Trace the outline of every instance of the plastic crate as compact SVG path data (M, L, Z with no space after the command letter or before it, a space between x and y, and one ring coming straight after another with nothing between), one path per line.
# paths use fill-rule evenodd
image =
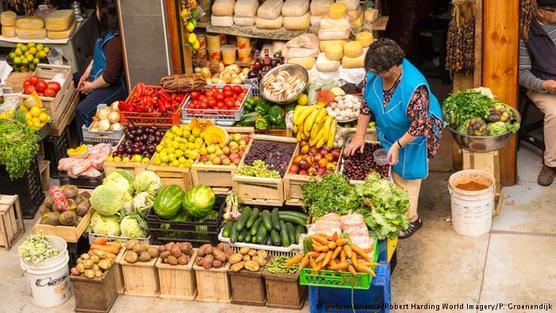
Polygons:
M136 125L151 126L155 126L168 127L179 124L182 116L182 111L185 101L188 97L184 97L184 102L183 100L176 111L167 113L165 112L156 112L152 113L142 112L128 112L120 111L120 123L124 125L131 123ZM129 100L137 87L136 85L133 90L129 94L128 99L125 101ZM152 85L146 85L146 87L161 89L161 87Z
M67 248L69 256L69 260L68 264L70 268L76 265L77 264L77 260L80 256L81 254L86 253L89 251L89 243L86 235L84 233L79 239L77 242L73 243L67 242Z
M96 177L88 177L82 176L75 178L70 177L66 172L59 172L59 177L60 185L67 185L65 184L73 185L79 188L88 189L93 189L98 186L102 184L103 182L104 175Z
M15 181L10 180L8 173L6 171L5 166L0 165L0 190L3 194L18 195L24 219L33 219L38 209L45 197L41 180L41 177L37 160L34 160L31 164L26 174L21 178Z
M118 242L122 243L132 239L137 240L141 242L149 243L150 241L150 236L146 238L132 238L120 236L113 236L101 234L97 234L91 232L87 234L89 244L93 244L97 238L104 238L108 239L109 242Z
M83 139L84 144L91 144L106 143L110 144L114 146L119 143L124 134L123 130L120 131L96 132L91 131L90 129L83 125L82 129Z
M209 243L213 245L218 245L218 234L222 225L222 217L225 206L225 196L217 196L215 206L219 212L219 217L215 220L210 220L203 223L191 222L180 222L169 220L163 220L153 213L149 213L147 217L147 222L151 240L151 244L161 245L170 242L190 242L194 247L198 247L204 244Z
M70 138L69 127L66 127L61 136L57 137L49 136L44 139L44 145L45 159L50 161L50 174L52 178L59 178L60 174L58 170L58 164L59 160L67 156L67 151L70 147Z
M239 242L231 243L230 239L222 236L223 229L218 233L218 240L221 242L227 243L231 245L234 253L238 252L242 247L246 247L257 250L266 250L270 256L278 256L283 255L288 257L292 257L303 250L303 242L306 237L303 235L300 236L300 244L293 244L287 247L281 247L258 244L256 244Z

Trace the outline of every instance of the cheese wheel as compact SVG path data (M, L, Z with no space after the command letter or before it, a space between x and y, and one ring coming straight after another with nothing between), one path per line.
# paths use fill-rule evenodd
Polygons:
M330 4L329 13L329 17L333 19L341 19L345 17L347 10L346 5L342 3L335 3L331 5Z
M59 31L47 31L47 37L50 39L62 39L69 38L75 29L77 23L75 19L72 24L67 30Z
M47 37L47 33L45 28L37 29L20 28L16 27L16 35L21 39L44 39Z
M234 7L234 15L237 17L247 17L254 18L256 15L257 10L259 6L258 0L237 0ZM239 25L238 23L235 24Z
M25 17L17 20L16 22L16 26L17 28L26 29L36 29L41 30L39 29L44 29L44 20L40 17L34 16L30 16L32 17Z
M317 70L321 72L334 72L338 70L341 64L339 61L330 60L326 57L325 53L320 53L318 57L316 62Z
M371 33L367 31L363 31L365 32L361 32L356 35L356 41L359 41L362 45L364 47L369 47L374 40L372 33Z
M345 5L347 10L352 11L358 9L360 6L360 4L359 0L337 0L338 3L341 3Z
M346 41L344 40L321 40L319 45L320 49L320 51L324 52L330 45L339 44L342 48L343 50L343 47Z
M286 0L283 6L282 7L282 15L286 17L297 17L305 15L308 12L310 3L309 0Z
M256 27L262 29L279 29L282 27L283 23L283 16L279 16L278 18L272 19L266 19L257 17L256 20Z
M319 30L328 30L341 31L350 30L350 24L348 20L346 19L340 19L322 18L320 21L320 26Z
M297 64L302 66L307 70L311 70L315 64L316 60L314 57L308 57L304 58L292 58L287 60L287 63L290 64Z
M341 60L343 56L343 49L342 45L338 44L329 44L324 51L326 58L330 60L337 61Z
M242 17L234 16L234 23L235 25L244 26L253 26L255 23L255 18L253 17Z
M311 23L311 26L318 28L320 26L320 22L322 18L323 17L319 16L311 15L310 19Z
M257 12L257 18L268 19L278 19L281 15L282 8L283 4L284 4L282 0L267 0L261 4Z
M369 8L364 11L364 18L365 22L373 22L377 20L379 15L379 13L377 9L376 9Z
M333 0L312 0L310 6L310 11L312 16L323 16L328 14L330 5L333 3Z
M346 69L355 68L363 68L364 66L365 55L363 53L361 56L354 58L349 57L345 56L342 59L342 64L343 68L348 68Z
M212 6L211 13L214 17L214 15L219 16L232 16L234 13L235 0L215 0Z
M11 38L16 37L16 32L15 27L11 26L2 26L2 36L7 38Z
M234 17L232 16L218 16L212 15L211 18L211 23L213 26L228 27L234 25Z
M362 55L363 48L361 43L357 41L350 41L352 42L347 42L344 46L343 50L345 56L353 58L360 57L358 56Z
M345 30L331 30L325 29L327 30L320 29L318 32L318 36L320 40L345 40L349 38L350 33L349 29Z
M360 29L363 25L363 16L359 16L359 17L351 21L351 24L352 28L356 29Z
M305 15L301 16L285 16L283 21L283 25L285 29L292 30L304 30L309 28L310 26L310 14L308 11Z
M45 22L47 31L63 31L67 30L71 27L74 20L74 10L57 10L52 12L45 18Z
M1 13L0 18L0 22L2 26L14 27L16 24L16 18L17 16L15 12L11 11L5 11Z
M359 8L355 10L351 10L347 12L347 16L352 20L356 19L361 16L362 16L362 12L361 8Z

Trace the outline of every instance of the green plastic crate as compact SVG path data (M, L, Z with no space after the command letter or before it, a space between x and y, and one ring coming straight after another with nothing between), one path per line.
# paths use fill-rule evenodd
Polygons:
M359 273L355 275L347 271L341 272L326 270L315 271L315 270L304 268L300 273L300 284L302 285L322 287L342 288L357 289L369 289L373 277L369 274ZM375 242L370 260L376 263L378 259L379 251L378 241L375 237Z

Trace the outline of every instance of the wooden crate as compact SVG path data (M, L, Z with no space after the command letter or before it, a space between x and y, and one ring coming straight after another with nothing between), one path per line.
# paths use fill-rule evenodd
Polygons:
M40 161L39 162L39 170L41 177L41 181L43 188L44 191L47 191L49 187L50 173L50 161L42 160Z
M197 296L195 300L205 302L218 302L229 303L231 300L229 279L227 273L231 264L227 263L221 268L207 270L201 266L193 265L195 271L197 286Z
M35 223L32 229L34 233L41 234L57 236L63 239L67 242L76 243L85 231L89 225L92 214L90 210L82 219L77 226L62 226L60 225L56 226L44 224L40 224L40 219Z
M160 287L160 293L158 297L168 299L195 300L194 299L197 293L196 277L195 272L193 269L193 265L197 254L196 249L187 265L171 265L163 263L161 258L158 259L155 265L158 270L158 274Z
M198 160L192 167L191 170L192 180L194 185L202 184L210 186L218 194L225 194L233 187L233 178L238 167L234 165L207 165L197 164ZM247 135L254 135L254 128L250 127L224 127L228 133L239 133ZM251 140L248 145L246 150L247 152L252 141ZM240 163L241 164L246 153L244 153Z
M121 162L105 161L103 167L105 175L106 176L117 170L123 170L131 174L135 177L138 174L146 170L147 168L147 164L138 162Z
M76 90L70 100L68 107L64 111L58 120L51 122L51 127L49 135L57 137L61 136L63 132L73 119L80 99L79 94Z
M462 149L463 153L463 169L474 169L486 171L494 176L496 181L495 184L495 207L493 215L499 215L501 211L504 195L501 186L501 178L500 159L499 152L495 151L483 153L472 152Z
M137 262L132 264L125 261L124 257L126 248L122 250L118 256L117 263L120 264L122 272L126 295L157 297L160 289L159 284L158 272L155 264L158 258L155 258L148 262Z
M257 272L251 272L246 270L242 270L238 272L228 272L230 280L232 303L236 304L249 305L264 306L266 302L266 295L265 286L262 269Z
M80 276L70 276L74 291L75 301L75 312L103 312L108 313L113 305L118 295L116 291L116 277L115 279L116 269L114 265L110 270L106 271L101 278L90 279Z
M25 231L23 216L19 200L18 195L0 195L0 246L8 251Z
M235 175L233 179L233 189L238 195L242 203L256 205L282 206L284 202L283 178L261 178L245 176ZM296 139L291 137L283 137L260 135L254 135L252 140L263 140L297 144ZM247 155L252 145L250 145L244 154ZM287 168L291 167L291 158ZM294 150L297 150L297 146Z
M191 170L188 168L184 168L169 166L160 166L152 165L152 161L145 169L156 173L161 179L162 183L164 187L174 184L179 186L186 190L192 187L193 185L191 174Z
M307 293L307 286L303 286L298 284L299 276L299 272L293 275L283 274L278 274L270 273L266 269L263 271L263 275L265 282L267 300L265 305L269 307L291 309L300 309L303 307Z

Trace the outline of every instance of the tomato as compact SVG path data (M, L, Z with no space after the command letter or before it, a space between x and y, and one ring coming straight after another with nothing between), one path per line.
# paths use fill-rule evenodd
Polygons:
M51 88L48 88L44 90L44 93L45 97L54 97L56 96L56 92L55 90Z
M52 81L47 83L47 88L53 89L56 93L59 91L60 91L61 87L59 83L54 81Z
M214 86L210 88L210 90L213 94L217 94L219 91L217 87L215 86Z
M227 107L230 108L234 106L234 104L235 104L233 99L229 98L226 98L224 102Z
M23 86L24 88L30 85L33 86L27 79L25 82L24 80Z
M222 93L218 93L216 96L216 98L219 102L220 101L224 100L224 95Z
M30 76L29 76L28 80L32 85L36 85L39 81L39 78L37 76L33 75L32 75Z
M202 109L207 109L207 103L205 102L201 102L199 108Z
M234 95L233 91L229 90L224 90L223 93L224 97L227 98L232 98Z
M236 94L240 94L243 90L244 89L240 86L237 85L233 86L233 92Z
M28 94L32 94L36 89L34 85L33 87L33 85L29 83L27 86L24 86L24 93L30 95Z
M38 95L41 97L45 96L44 95L44 93L42 92L38 92Z
M208 100L207 105L208 108L212 108L216 107L217 103L217 100L213 99L209 99L211 100Z
M225 92L228 91L232 91L232 87L230 85L226 85L223 87L223 91Z
M37 84L35 86L37 91L40 92L44 92L45 89L47 89L47 85L45 81L43 80L39 80Z
M195 100L200 98L201 97L201 93L197 91L192 91L190 94L191 99L194 99Z

